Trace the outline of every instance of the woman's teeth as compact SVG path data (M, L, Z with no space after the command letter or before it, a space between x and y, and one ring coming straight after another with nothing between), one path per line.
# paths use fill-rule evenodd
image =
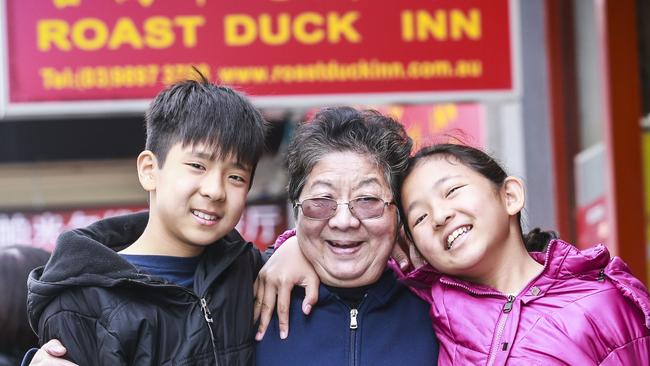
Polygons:
M458 237L467 232L471 230L472 226L463 226L453 231L447 238L447 247L446 245L447 250L451 249L453 243Z

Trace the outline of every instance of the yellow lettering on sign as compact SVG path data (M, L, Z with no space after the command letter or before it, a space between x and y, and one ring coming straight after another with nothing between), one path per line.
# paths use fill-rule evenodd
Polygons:
M196 46L197 42L197 28L201 26L205 25L205 18L202 16L178 16L174 18L174 24L182 28L182 35L183 45L188 48L192 48Z
M470 9L467 17L462 11L456 9L451 11L450 15L451 37L452 39L457 40L461 39L465 36L470 39L476 40L481 38L481 12L477 9Z
M458 9L429 11L425 10L406 10L401 13L401 35L403 40L407 42L411 42L415 41L424 42L432 39L438 41L444 41L451 40L456 41L464 39L476 40L482 38L481 14L479 9L473 8L466 12Z
M243 46L251 44L257 38L257 29L255 20L250 16L243 14L233 14L231 15L226 15L224 19L224 31L225 43L229 46Z
M75 23L72 28L71 38L76 47L82 50L89 51L96 50L102 48L107 42L109 33L106 24L99 19L95 18L84 18Z
M113 50L121 47L122 45L127 44L136 49L143 49L143 44L142 39L135 25L131 19L122 17L118 19L112 33L108 44L108 48Z
M148 47L155 49L163 49L172 46L175 40L175 35L172 29L172 22L168 17L156 16L148 19L144 24L144 33L145 31L144 41Z
M73 48L68 38L69 28L68 23L62 20L54 19L45 19L37 21L37 47L40 52L48 52L54 44L59 50L65 51L69 51Z
M458 118L458 109L456 105L452 103L446 104L440 104L435 106L432 111L430 116L429 123L430 130L433 132L437 132L442 130L448 127L451 123L455 122Z
M359 32L354 27L353 23L360 18L360 13L353 11L345 13L342 17L339 13L331 12L328 15L328 41L332 43L339 43L342 37L345 37L350 43L359 43L362 38Z
M81 0L53 0L53 5L58 9L62 9L68 7L77 7L81 4Z
M360 18L360 13L352 11L342 14L331 12L326 15L315 12L305 12L297 14L293 17L287 13L281 13L276 15L265 13L260 14L257 19L245 14L229 14L224 17L224 40L227 46L244 46L249 45L259 39L261 43L271 46L276 46L285 44L293 38L300 43L310 45L319 43L326 40L331 43L338 43L344 40L351 43L361 43L362 37L353 24Z
M259 17L259 27L260 39L265 43L269 45L279 45L287 43L289 41L291 33L290 28L290 24L291 20L289 14L283 13L278 15L277 24L277 30L274 35L273 30L272 17L268 14L261 14Z
M86 51L92 51L101 49L116 50L126 45L136 49L142 49L146 47L154 49L170 48L176 40L175 28L179 28L183 46L187 48L196 47L198 40L197 29L205 24L205 18L201 16L177 16L172 19L162 16L154 16L144 20L141 29L130 17L120 17L112 28L99 18L83 18L71 23L60 19L45 19L37 21L37 47L39 51L46 52L55 49L62 51L69 51L75 49Z
M324 23L324 19L322 15L314 12L307 12L299 14L294 20L293 25L294 38L300 42L306 44L313 44L318 43L324 39L325 35L324 31L321 28ZM312 30L308 31L308 25L312 25Z
M434 38L440 40L445 40L447 37L447 21L446 12L438 9L433 17L428 11L418 11L416 15L417 38L421 41L427 40L430 34Z

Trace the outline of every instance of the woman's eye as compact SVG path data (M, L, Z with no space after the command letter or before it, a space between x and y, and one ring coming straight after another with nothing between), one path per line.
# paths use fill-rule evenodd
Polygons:
M427 214L420 215L422 216L417 217L412 226L414 227L416 226L424 220L427 216Z

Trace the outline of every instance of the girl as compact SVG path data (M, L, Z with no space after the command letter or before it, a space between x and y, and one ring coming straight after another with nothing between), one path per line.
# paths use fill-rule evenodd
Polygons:
M439 364L478 365L650 365L650 295L641 282L633 277L625 263L617 257L611 259L606 248L601 245L582 251L560 240L550 240L544 252L528 253L526 246L536 246L552 237L549 233L535 231L524 239L520 223L520 212L524 206L524 186L519 179L508 176L496 161L483 152L471 147L452 144L439 144L421 150L412 159L401 189L400 203L406 232L429 264L402 276L417 294L430 303L433 325L440 342Z

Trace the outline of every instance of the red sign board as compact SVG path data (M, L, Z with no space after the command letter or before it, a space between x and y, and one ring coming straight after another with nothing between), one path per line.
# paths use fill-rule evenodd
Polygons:
M440 103L442 104L426 105L380 106L374 108L401 122L414 142L414 152L423 147L436 143L445 143L449 142L460 143L480 148L484 148L486 144L484 128L485 122L484 108L481 104L473 103Z
M39 247L50 251L54 249L57 237L64 231L87 226L101 219L114 216L138 212L147 209L144 207L122 207L116 208L81 209L75 210L55 210L40 212L12 212L0 213L0 247L18 244ZM253 242L256 246L262 249L273 243L278 236L287 229L287 217L286 207L284 203L252 204L247 206L236 228L246 240Z
M371 0L251 0L229 1L205 0L6 0L5 19L8 92L5 97L9 114L15 108L47 102L75 104L110 100L143 101L152 97L165 85L192 75L192 65L211 79L239 88L263 104L280 105L332 102L350 103L352 97L359 103L373 102L454 99L475 99L491 95L511 95L515 89L514 64L511 24L514 0L407 0L378 2ZM111 104L107 110L119 109L119 104Z

